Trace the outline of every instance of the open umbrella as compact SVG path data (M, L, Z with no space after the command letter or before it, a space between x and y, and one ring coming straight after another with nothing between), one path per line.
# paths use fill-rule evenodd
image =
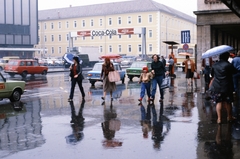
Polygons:
M187 52L182 52L178 53L178 55L183 56L188 56L186 55L191 56L192 56L192 54Z
M112 59L116 59L121 58L121 56L116 54L109 54L107 55L103 55L100 57L98 58L103 59L107 58Z
M233 50L233 47L226 45L220 45L222 46L218 46L208 50L206 52L202 54L202 59L207 58L214 56L217 56L226 52Z
M73 64L73 58L75 55L71 53L66 53L64 56L64 58L68 63ZM80 56L77 56L75 57L78 57L80 62L81 65L82 63L82 61L79 57Z

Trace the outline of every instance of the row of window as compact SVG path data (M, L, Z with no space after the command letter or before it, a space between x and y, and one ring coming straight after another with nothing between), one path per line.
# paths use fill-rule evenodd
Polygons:
M151 38L153 37L153 32L154 31L150 30L148 32L148 37ZM58 35L58 40L59 42L62 41L62 35ZM55 40L55 36L53 35L51 35L51 41L54 42ZM66 34L66 41L70 40L69 39L69 34ZM47 42L47 36L45 34L44 38L44 41ZM132 35L130 34L126 35L129 37L127 38L132 38ZM111 34L107 37L110 39L112 39L112 35ZM122 35L119 34L118 37L120 40L122 37ZM90 37L93 41L95 37L93 36ZM86 38L87 37L82 37L82 40L85 40ZM141 34L138 34L138 37L141 38ZM97 37L101 40L102 38L102 36ZM77 37L73 38L76 40L77 40Z
M108 45L108 51L109 53L113 53L113 47L112 45ZM150 44L148 46L148 52L152 52L153 50L153 46L154 45ZM131 53L132 51L132 45L128 45L127 48L128 53ZM122 53L122 45L118 45L118 53ZM138 52L142 52L142 45L139 44L137 47L138 47ZM58 53L60 54L64 53L62 51L62 47L58 47ZM51 53L54 54L55 52L55 47L51 47ZM103 51L103 46L100 46L99 48L99 52L102 53ZM67 46L66 52L69 52L69 48ZM46 50L45 53L47 53ZM46 47L45 49L47 49Z
M127 18L127 24L132 24L132 18L133 17L129 16ZM152 15L148 15L148 22L151 23L153 22L153 18ZM108 24L110 27L113 23L113 19L112 18L108 18ZM121 25L122 23L122 17L118 17L117 22L118 25ZM140 25L142 22L142 16L138 16L137 19L137 21ZM90 19L90 26L93 27L94 27L95 24L94 19ZM81 23L81 27L86 27L86 20L82 20ZM99 26L103 26L104 24L103 19L100 18L99 21ZM78 27L78 23L75 19L75 21L73 21L73 27L76 28ZM62 22L58 22L58 29L61 29L62 27ZM50 24L50 29L54 29L54 24L52 21ZM65 26L67 28L69 28L69 23L70 22L66 21ZM44 28L46 31L47 27L47 23L44 23Z

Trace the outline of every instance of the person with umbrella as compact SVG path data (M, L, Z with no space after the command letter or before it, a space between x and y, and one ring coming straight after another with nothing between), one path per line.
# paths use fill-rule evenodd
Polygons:
M84 100L85 96L85 94L82 84L83 77L82 72L82 68L78 57L74 56L76 57L73 57L73 63L70 67L70 72L71 82L71 86L70 95L68 100L69 102L73 101L74 92L76 83L77 83L81 92L83 100Z
M212 58L210 57L211 58L206 58L202 60L202 69L204 74L205 84L205 90L206 92L209 88L210 78L211 68L213 64Z
M212 70L212 75L213 79L210 86L210 90L212 98L215 101L216 105L217 117L218 115L217 123L220 124L222 123L221 114L222 106L224 106L226 108L227 112L227 120L228 122L232 122L235 118L232 115L232 111L233 91L233 84L232 75L235 73L233 65L228 62L228 59L230 55L229 52L225 52L225 53L220 54L219 59L221 60L219 61L213 65Z

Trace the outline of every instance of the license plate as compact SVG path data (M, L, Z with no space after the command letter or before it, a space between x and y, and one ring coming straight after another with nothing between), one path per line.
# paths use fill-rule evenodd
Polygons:
M131 72L136 73L138 71L133 71Z
M100 77L100 74L97 74L94 76L99 77Z

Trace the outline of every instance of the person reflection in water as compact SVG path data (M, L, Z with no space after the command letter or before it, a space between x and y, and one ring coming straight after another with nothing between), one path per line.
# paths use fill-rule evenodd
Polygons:
M70 121L73 132L74 133L66 137L67 141L67 143L74 144L79 141L83 139L84 120L85 120L85 119L82 114L83 112L85 101L86 100L83 100L80 107L78 114L76 114L75 107L74 108L74 103L72 102L70 102L71 112L71 121Z
M106 120L102 123L101 124L103 132L103 134L106 140L104 141L103 142L103 146L108 148L109 147L117 147L122 146L122 142L118 141L114 139L115 137L115 132L120 130L121 123L120 120L117 119L117 114L115 109L113 109L112 101L111 100L110 109L106 109L106 105L104 102L104 120Z
M143 137L144 138L148 138L148 134L151 130L151 122L150 118L151 120L150 110L150 106L148 103L147 108L147 113L145 109L145 108L142 104L141 102L139 105L140 106L141 116L141 120L140 122L142 127Z
M160 102L161 105L160 106L159 118L157 118L157 115L154 103L151 107L152 109L153 118L152 119L153 123L152 130L152 139L154 142L153 148L154 147L156 149L160 149L161 143L164 139L165 137L168 133L171 127L170 122L170 121L167 117L163 115L163 102ZM164 124L166 128L166 130L164 130L164 129Z
M226 126L228 127L223 127L222 125L218 125L216 137L214 142L205 142L204 146L204 150L206 154L207 153L208 158L213 159L213 158L220 159L232 159L234 155L233 152L232 147L233 149L233 144L231 140L231 132L232 124L230 123ZM224 132L225 129L228 132Z

